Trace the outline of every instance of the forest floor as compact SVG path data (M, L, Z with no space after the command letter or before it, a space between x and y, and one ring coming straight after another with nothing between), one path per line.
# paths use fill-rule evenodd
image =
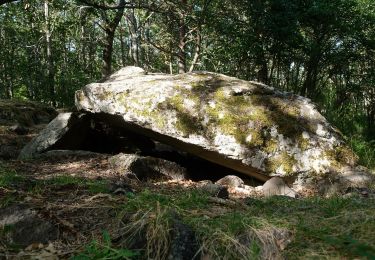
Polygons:
M142 183L125 179L111 170L108 164L108 155L67 156L56 158L47 157L28 161L11 160L0 160L0 259L161 259L171 257L170 248L181 249L180 254L187 256L191 250L198 251L201 259L311 259L375 259L375 194L357 194L327 198L317 197L308 197L296 199L279 196L264 198L260 196L241 198L231 193L229 199L217 199L196 187L196 183L190 181L149 183ZM16 135L3 132L2 142L15 142ZM26 141L35 134L37 130L23 139ZM26 221L16 221L24 217L33 219ZM41 243L33 243L32 238L38 238ZM176 229L181 231L184 236L179 235ZM186 242L186 237L194 241Z

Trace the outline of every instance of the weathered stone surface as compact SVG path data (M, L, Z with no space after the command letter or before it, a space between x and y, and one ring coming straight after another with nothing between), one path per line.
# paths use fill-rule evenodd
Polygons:
M58 229L51 223L38 217L36 211L26 206L22 205L17 205L13 206L10 206L1 210L0 215L0 226L9 227L3 234L0 234L0 239L7 243L25 247L33 243L42 243L44 244L57 239L58 235Z
M293 197L293 198L296 197L296 192L286 185L282 178L278 177L274 177L264 183L263 188L263 194L268 197L268 196L279 195Z
M244 188L244 182L240 177L233 175L228 175L224 177L215 182L217 184L224 186L228 188Z
M64 134L68 132L68 131L77 120L76 116L75 118L72 113L61 113L52 121L49 124L45 129L41 131L41 133L23 148L19 156L20 159L28 159L33 157L37 154L45 151L60 140Z
M10 127L9 128L10 131L14 132L19 135L24 135L29 133L29 129L19 124L16 124Z
M204 181L199 184L198 187L198 188L212 196L215 197L223 199L227 199L229 198L229 194L228 189L224 186L217 184L215 184L209 181L208 182Z
M203 158L265 181L271 176L287 177L291 182L298 183L297 188L302 188L307 183L340 175L343 167L354 167L358 159L345 144L339 132L330 125L308 98L281 92L262 84L245 81L219 74L206 72L198 72L176 75L146 73L140 68L126 67L111 76L106 82L90 84L76 92L76 106L81 111L117 115L122 118L117 121L127 128ZM362 172L360 181L365 185L372 181L372 176L366 172ZM355 183L359 178L351 178Z
M132 175L138 179L142 181L153 180L166 179L179 180L183 180L187 178L187 174L186 169L173 162L168 161L163 159L146 156L148 157L141 156L134 154L119 154L109 158L109 162L113 169L123 175Z
M282 251L291 243L293 238L292 234L289 230L276 228L268 228L270 229L258 230L246 230L237 237L239 244L244 247L245 250L248 250L254 246L254 243L258 244L260 247L259 257L257 254L251 258L255 258L271 260L280 260L285 259L282 255L281 251Z
M16 158L19 152L17 146L13 145L1 145L0 148L0 158L5 159L9 159Z
M199 248L199 244L194 231L190 226L182 222L178 216L176 215L173 221L171 228L171 242L167 258L169 260L185 260L200 259Z

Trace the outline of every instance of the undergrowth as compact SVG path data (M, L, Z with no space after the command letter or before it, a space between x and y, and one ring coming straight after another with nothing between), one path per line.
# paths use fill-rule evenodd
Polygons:
M37 179L32 176L19 173L11 168L7 167L4 163L0 162L0 189L9 190L3 194L0 193L0 206L3 207L7 206L20 199L21 199L20 195L16 190L23 190L35 195L47 193L52 190L59 190L63 189L72 190L79 190L84 191L90 194L105 193L109 193L108 182L105 180L95 180L67 175L61 175L52 177L45 179Z
M369 142L355 136L353 136L349 139L349 143L354 152L359 156L359 163L371 169L375 172L375 140L373 140Z
M108 232L104 231L101 241L94 240L88 245L84 248L83 252L77 255L72 257L71 260L89 260L93 259L98 260L113 260L122 259L126 260L135 259L139 254L136 252L126 249L118 249L112 246L111 238Z
M177 212L183 221L194 229L201 245L200 253L208 255L214 259L269 259L278 254L291 259L331 259L354 258L375 259L375 244L373 239L375 235L375 200L370 198L343 198L339 197L329 198L307 198L298 200L280 197L265 198L251 198L246 201L246 206L226 207L217 205L206 196L194 190L188 191L183 192L177 191L175 195L158 192L145 191L128 200L123 209L123 213L133 213L131 225L134 230L148 234L148 243L147 248L157 248L163 238L171 239L168 231L171 225L170 212ZM277 243L274 231L287 230L292 234L291 242L285 250L275 249ZM245 236L250 237L245 244L241 239ZM158 216L163 216L162 221L157 221ZM163 242L164 247L169 243Z

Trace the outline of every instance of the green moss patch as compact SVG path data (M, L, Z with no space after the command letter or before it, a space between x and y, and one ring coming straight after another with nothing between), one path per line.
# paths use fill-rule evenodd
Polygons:
M184 101L185 99L190 98L181 94L180 95L176 95L171 98L167 100L167 105L168 103L170 109L175 110L176 114L177 121L176 122L176 128L183 133L184 136L188 136L191 134L202 134L203 127L201 123L202 119L197 115L193 115L192 111L188 111L184 106ZM194 100L191 102L195 102Z
M345 145L341 145L333 149L325 151L325 156L332 162L332 166L337 167L335 168L340 169L342 166L349 165L353 166L357 164L358 160L358 156L354 154L354 153L350 148Z
M290 155L285 151L282 152L282 153L273 157L267 159L265 164L266 168L266 171L271 173L275 173L278 168L281 167L286 173L286 175L290 175L293 174L293 167L297 162L295 158L291 155Z

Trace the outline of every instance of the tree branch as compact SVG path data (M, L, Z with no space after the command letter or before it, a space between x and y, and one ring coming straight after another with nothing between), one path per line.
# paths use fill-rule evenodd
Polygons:
M135 4L131 2L120 1L117 5L106 5L100 4L90 0L77 0L78 4L83 4L90 7L103 10L113 10L125 8L126 9L143 9L148 10L159 13L163 13L162 9L158 8L155 4L147 5ZM8 2L10 0L4 0ZM0 0L1 1L5 1L1 0Z
M116 5L105 5L99 4L89 0L76 0L79 2L77 3L82 3L88 6L93 7L98 9L107 10L113 10L125 8L129 8L129 7L133 6L132 3L123 1L121 1ZM1 1L3 0L0 0Z

